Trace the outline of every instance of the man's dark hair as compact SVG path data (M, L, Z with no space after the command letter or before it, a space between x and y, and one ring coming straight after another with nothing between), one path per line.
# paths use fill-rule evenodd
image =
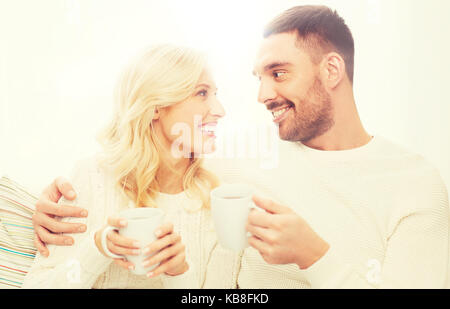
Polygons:
M325 6L305 5L307 6L296 6L284 12L267 25L264 31L264 39L273 34L296 32L298 36L299 48L305 48L309 53L313 62L317 64L321 61L324 54L331 52L337 52L345 60L346 72L349 79L353 84L354 66L354 41L350 30L343 19L336 12Z

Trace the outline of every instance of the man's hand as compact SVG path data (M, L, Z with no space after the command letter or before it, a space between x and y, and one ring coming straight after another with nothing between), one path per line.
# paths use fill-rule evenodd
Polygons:
M60 233L78 233L86 231L86 225L77 223L68 223L60 222L54 217L87 217L87 210L82 208L69 205L58 205L57 203L62 196L69 200L75 200L76 194L71 184L64 177L57 177L42 193L36 205L36 209L32 218L35 234L35 238L34 242L36 247L42 255L47 257L50 254L45 244L66 245L71 245L75 242L72 237L59 234Z
M272 264L286 264L295 263L302 269L307 269L324 255L329 250L329 245L318 235L312 229L302 218L289 208L278 204L270 200L253 196L254 203L265 211L252 210L249 215L246 228L252 235L248 240L250 245L256 249L267 263Z

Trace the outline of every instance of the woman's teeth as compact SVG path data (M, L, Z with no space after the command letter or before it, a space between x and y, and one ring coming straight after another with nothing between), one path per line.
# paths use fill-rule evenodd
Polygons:
M204 126L200 129L204 132L208 134L214 134L215 132L215 127L209 126Z

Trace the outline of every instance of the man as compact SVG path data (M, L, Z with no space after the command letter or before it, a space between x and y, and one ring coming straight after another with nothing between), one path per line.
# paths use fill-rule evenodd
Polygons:
M341 17L325 6L299 6L286 11L268 25L255 63L254 74L260 81L258 99L273 115L282 140L279 165L276 169L264 171L255 166L254 162L243 160L214 165L214 170L225 181L249 181L272 199L254 196L254 203L266 212L254 211L249 215L247 229L252 235L249 239L250 247L243 254L237 286L245 288L442 288L448 284L449 246L449 218L448 195L439 173L421 157L410 153L378 136L373 137L366 132L359 118L353 94L354 43L351 32ZM37 249L45 254L46 250L44 243L71 245L70 233L83 231L83 225L61 223L52 220L52 216L82 216L82 209L56 204L61 194L70 199L74 197L70 185L59 177L41 196L34 219Z

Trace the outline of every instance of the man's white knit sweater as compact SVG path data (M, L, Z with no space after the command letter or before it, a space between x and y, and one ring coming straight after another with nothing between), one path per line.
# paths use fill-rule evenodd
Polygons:
M226 182L246 182L254 185L259 193L295 210L324 239L330 244L330 251L307 270L300 270L297 265L268 265L254 248L247 248L243 254L238 280L238 287L246 288L444 288L449 280L449 213L448 194L439 173L420 156L409 152L380 137L375 137L366 145L360 148L343 151L321 151L312 149L298 143L280 142L278 166L269 170L260 168L258 160L232 160L210 161L210 167Z

